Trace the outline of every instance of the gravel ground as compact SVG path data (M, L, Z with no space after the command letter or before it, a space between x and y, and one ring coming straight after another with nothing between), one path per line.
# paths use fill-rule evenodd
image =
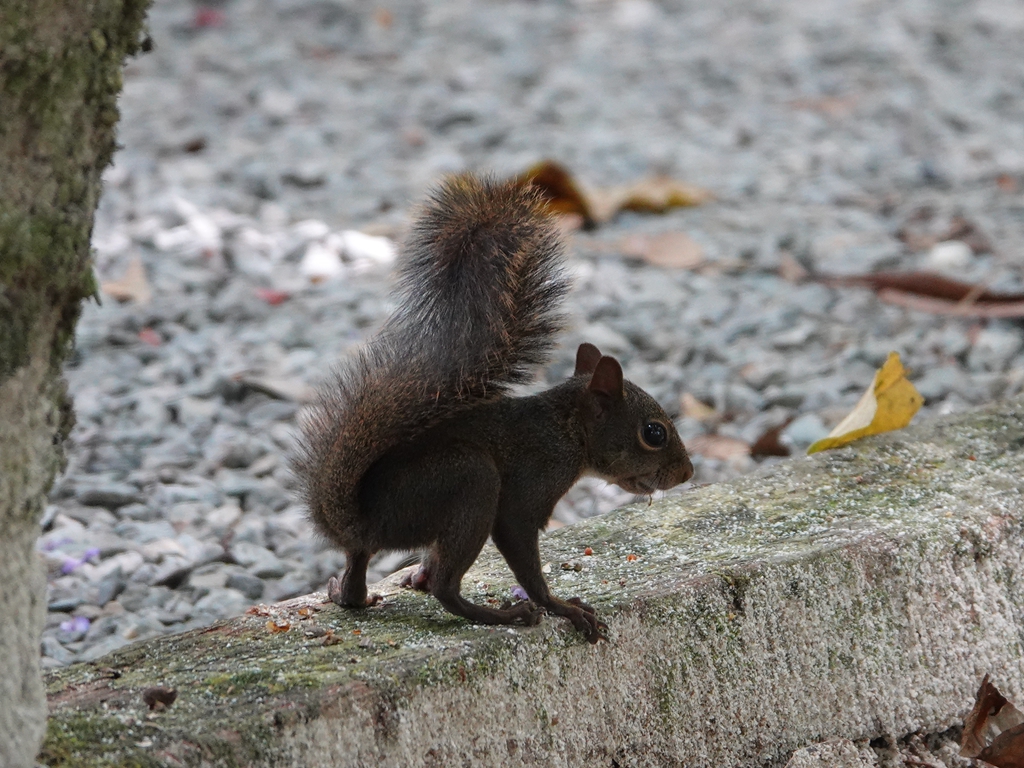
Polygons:
M144 266L151 295L87 306L67 374L78 412L66 473L54 488L39 546L49 568L49 619L42 646L45 667L92 659L130 641L204 625L248 607L321 588L344 559L315 540L294 495L285 460L298 413L315 383L378 325L390 310L387 241L360 239L353 231L401 240L415 202L441 173L466 169L518 173L544 157L562 161L586 185L599 188L662 174L711 189L715 202L658 216L625 215L592 232L571 234L568 247L577 289L569 301L574 324L538 387L566 376L576 344L585 339L620 357L629 376L679 415L684 439L692 440L712 427L681 412L686 393L718 410L717 434L749 441L793 417L785 435L797 452L826 432L856 401L889 351L899 351L926 400L925 412L944 412L1014 394L1024 386L1024 336L1019 322L940 318L883 304L868 290L791 282L780 275L780 264L836 273L928 268L1003 290L1023 290L1024 249L1024 7L1012 0L879 3L738 0L714 5L651 0L361 3L342 0L232 0L203 8L182 0L156 0L150 20L155 50L127 66L120 151L109 173L94 236L100 280L120 281L133 261ZM666 270L625 258L626 243L668 232L686 232L703 250L704 262L693 270ZM556 511L561 524L599 513L632 497L595 481L582 483ZM758 462L743 454L724 458L696 456L697 483L713 482L751 470ZM398 567L401 554L375 561L372 578ZM325 263L338 274L314 284Z

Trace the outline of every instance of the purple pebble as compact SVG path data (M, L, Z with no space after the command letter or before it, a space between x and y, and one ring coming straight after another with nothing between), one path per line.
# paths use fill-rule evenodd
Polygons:
M89 629L90 621L87 617L81 616L76 616L68 620L61 622L60 629L65 632L72 633L84 633Z

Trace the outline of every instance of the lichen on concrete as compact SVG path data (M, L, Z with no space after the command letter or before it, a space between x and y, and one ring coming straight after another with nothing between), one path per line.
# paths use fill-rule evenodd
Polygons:
M85 4L63 0L13 1L0 4L0 203L0 583L0 608L6 627L0 639L0 765L29 766L41 736L46 711L36 662L45 610L45 579L34 546L46 492L63 461L62 444L73 424L71 405L61 378L61 365L70 348L82 299L96 292L89 247L93 214L101 190L100 176L112 157L122 62L136 48L148 0L99 0Z
M190 765L592 765L782 765L794 749L835 737L858 741L949 729L966 711L981 674L993 672L1008 696L1024 699L1022 553L1024 549L1024 403L1015 402L953 417L807 459L796 459L755 476L623 510L549 535L540 544L554 592L590 601L609 625L609 642L590 647L566 622L550 617L534 628L475 626L444 612L432 598L383 584L384 603L360 613L344 612L314 594L205 630L130 647L97 662L63 670L49 677L53 722L43 761L61 766L60 748L90 727L107 734L116 721L120 735L78 758L100 765L148 759ZM470 599L500 602L508 598L514 581L498 555L488 550L463 581ZM168 711L149 716L140 693L152 684L178 688L179 699Z

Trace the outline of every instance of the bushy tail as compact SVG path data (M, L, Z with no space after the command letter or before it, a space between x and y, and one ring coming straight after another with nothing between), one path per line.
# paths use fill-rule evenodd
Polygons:
M534 192L516 183L460 176L447 180L432 195L413 229L399 267L399 308L378 335L319 392L319 399L302 429L299 450L293 465L315 526L342 548L358 547L359 514L356 489L364 473L382 454L474 403L503 395L511 384L527 381L534 369L545 362L563 320L558 308L569 284L561 271L561 246L553 222Z

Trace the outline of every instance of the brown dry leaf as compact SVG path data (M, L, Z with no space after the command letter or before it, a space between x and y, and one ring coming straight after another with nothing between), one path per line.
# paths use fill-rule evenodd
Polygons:
M175 701L177 697L177 693L176 689L161 687L150 687L143 691L142 696L144 703L146 703L150 710L158 711L170 707Z
M1024 723L1003 732L984 750L979 754L978 759L999 768L1024 768Z
M986 674L976 695L976 703L965 719L960 752L961 756L979 759L999 768L1024 768L1024 715L997 690Z
M270 610L268 606L264 604L257 604L249 607L246 611L246 615L263 616L270 616Z
M799 283L806 279L809 275L809 271L791 254L787 252L783 252L780 257L779 274L786 282Z
M322 645L327 646L332 646L338 644L344 641L340 636L336 635L333 630L328 630L322 641Z
M290 631L291 626L290 622L282 619L270 619L266 624L267 629L272 633L278 633Z
M713 199L713 194L708 190L663 176L655 176L627 186L597 190L584 191L565 167L551 160L542 160L517 177L520 183L534 187L547 202L552 213L579 216L584 228L591 228L610 219L623 210L654 213L662 213L672 208L700 205Z
M820 275L815 278L827 285L842 286L863 286L877 291L881 300L921 311L944 315L995 318L1024 317L1024 293L1000 293L989 291L982 285L975 285L950 279L936 273L924 272L881 272L873 274L852 276L838 276Z
M593 191L589 196L594 219L599 223L606 222L622 211L627 210L646 213L663 213L672 208L698 206L713 199L713 195L709 190L661 176L657 176L637 182L629 186Z
M668 232L653 236L636 235L628 238L622 242L622 250L625 255L640 259L654 266L679 269L693 269L704 263L704 252L702 246L685 233L679 232Z
M1024 300L1016 302L955 302L916 295L892 289L883 289L878 293L879 299L887 303L922 312L945 316L990 319L1012 319L1024 317Z
M692 394L687 392L682 395L680 399L681 408L684 416L703 422L718 420L719 416L718 412L712 407L700 401Z
M773 428L768 430L757 439L752 445L750 451L752 457L769 456L788 456L792 453L789 446L782 443L780 438L783 431L794 419L790 418L783 423Z
M697 186L676 181L668 177L660 176L638 182L626 188L624 197L619 210L628 210L640 212L661 213L673 208L698 206L714 198L710 191Z
M701 435L686 441L686 447L689 454L722 461L727 461L734 458L750 454L751 448L749 444L740 439L714 434Z
M520 183L531 186L537 190L546 201L551 213L577 215L582 218L583 226L588 228L593 226L595 222L588 200L581 191L569 171L558 163L548 160L543 160L518 177Z
M107 281L100 284L103 292L120 302L132 301L140 305L144 305L148 303L153 295L146 275L145 268L140 257L136 256L131 259L121 278L115 281Z
M1004 192L1011 193L1016 192L1018 188L1017 180L1012 176L1003 172L996 177L996 183L999 189Z

